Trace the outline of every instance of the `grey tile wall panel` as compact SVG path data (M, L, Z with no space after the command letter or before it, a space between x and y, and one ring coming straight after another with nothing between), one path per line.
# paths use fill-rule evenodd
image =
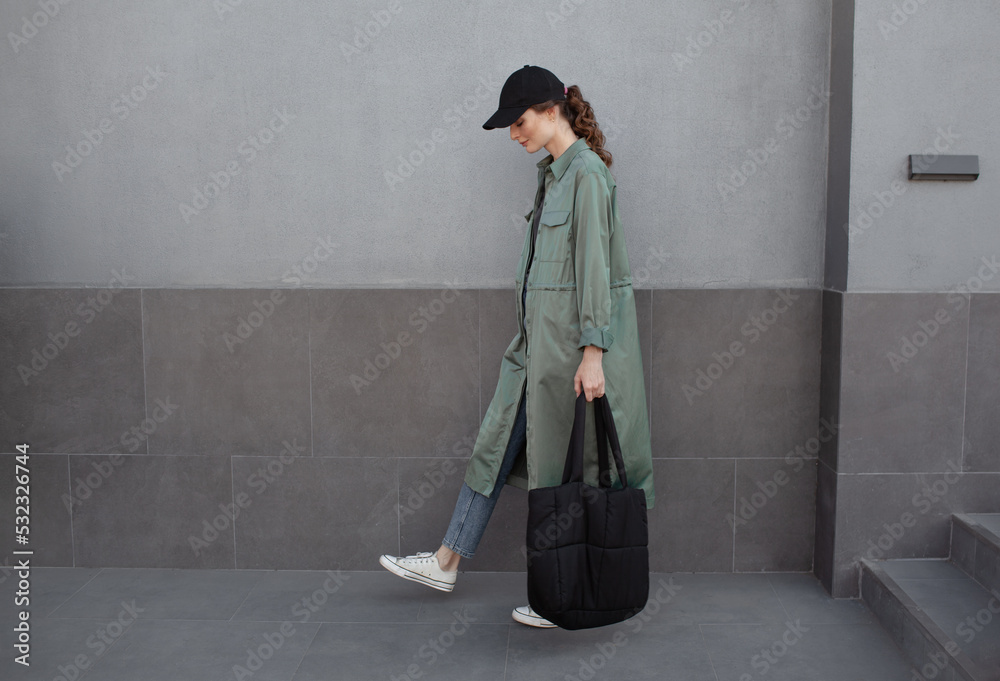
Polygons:
M252 477L262 466L266 468L272 457L233 457L234 496L245 503L236 524L236 567L245 569L360 570L378 570L378 555L391 552L398 543L397 490L397 460L393 458L366 458L300 457L284 467L280 475L273 475L271 483L261 484Z
M883 294L879 293L845 294L843 351L841 379L841 422L837 470L841 473L870 473L944 471L961 465L968 307L956 310L946 294L930 293Z
M29 443L31 453L104 453L129 451L123 442L131 428L141 425L144 419L143 348L139 290L112 288L108 289L0 289L0 432L4 433L2 452L13 452L15 443ZM145 453L144 442L136 451Z
M654 571L673 572L730 572L733 568L733 528L728 516L734 512L735 460L701 460L697 459L669 460L660 459L653 462L658 502L649 513L649 537L650 569Z
M478 291L474 289L399 289L391 290L365 289L357 290L310 290L314 453L318 456L428 457L445 455L456 441L479 427L479 358Z
M735 529L735 571L779 571L800 572L812 570L815 523L816 475L817 459L792 458L787 461L783 459L736 460L735 509L732 516Z
M816 435L818 426L820 351L820 292L815 290L718 289L710 290L656 290L652 292L652 376L652 433L654 456L685 458L741 457L754 458L781 456Z
M74 483L79 479L89 486L91 495L73 506L73 537L75 565L84 567L232 568L234 547L232 523L232 482L229 457L175 456L70 456L70 475Z
M965 415L964 465L966 470L1000 472L1000 294L972 294L969 310L969 326L967 388Z
M307 292L295 290L149 290L143 292L145 333L147 416L165 415L149 436L149 454L212 455L250 454L279 455L287 441L310 452L310 421L308 308Z

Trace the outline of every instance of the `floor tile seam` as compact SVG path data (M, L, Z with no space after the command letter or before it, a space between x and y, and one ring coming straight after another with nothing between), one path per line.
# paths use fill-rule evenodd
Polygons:
M918 577L914 578L894 577L894 578L897 583L911 582L961 582L973 581L969 576L964 573L959 577Z
M792 617L782 600L776 589L774 584L768 575L768 583L775 598L785 614L790 620Z
M68 597L64 600L45 616L45 618L49 618L64 605L67 603L80 592L103 572L104 572L105 568L98 568L96 572L82 585ZM88 568L70 568L73 569L90 569Z
M257 580L251 585L249 587L243 598L233 611L228 620L232 620L247 601L259 582L263 577L263 575L259 575ZM235 543L234 545L234 561L235 559Z
M120 635L116 637L103 653L95 658L75 681L82 681L89 677L86 675L100 665L100 661L115 649L115 646L125 639L129 631L134 627L139 626L140 620L135 619L124 629ZM61 678L57 676L56 678Z
M706 652L713 675L715 677L715 681L720 681L718 673L716 669L712 655L711 648L710 648L701 624L698 624L698 630L702 643L703 648Z
M833 627L848 628L856 628L860 626L871 626L877 628L881 626L877 619L864 622L829 622L806 624L810 629L815 628L829 628ZM786 626L786 621L779 622L774 621L770 622L742 623L718 623L708 622L698 623L698 626L718 627L731 626L755 626L759 627L774 626ZM804 619L801 617L794 618L798 620Z
M288 677L289 681L294 681L295 677L309 653L313 644L318 636L323 625L319 625L316 629L309 641L306 645L301 657L291 675Z
M784 622L775 621L735 622L703 622L693 621L690 626L695 626L699 627L708 626L731 626L748 627L752 626L756 627L769 626L776 626L784 624Z
M503 681L506 681L507 677L508 669L508 665L510 649L510 642L512 626L509 622L507 625L507 641L505 649L505 654L503 675L502 677Z

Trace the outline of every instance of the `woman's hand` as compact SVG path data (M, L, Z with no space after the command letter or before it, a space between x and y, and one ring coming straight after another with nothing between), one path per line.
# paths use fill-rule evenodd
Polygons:
M583 358L574 377L574 386L577 397L581 394L581 389L585 392L587 401L591 402L594 398L603 396L605 391L605 383L602 364L603 349L593 345L584 347Z

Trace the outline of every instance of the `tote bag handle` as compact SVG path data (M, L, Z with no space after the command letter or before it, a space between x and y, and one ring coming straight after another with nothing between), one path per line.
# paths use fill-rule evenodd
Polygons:
M609 402L605 395L594 399L595 425L598 448L599 482L601 488L611 488L610 465L608 454L608 440L610 439L611 449L619 477L624 488L628 486L624 463L619 440ZM564 467L562 484L583 481L583 456L587 400L582 390L576 400L573 426Z

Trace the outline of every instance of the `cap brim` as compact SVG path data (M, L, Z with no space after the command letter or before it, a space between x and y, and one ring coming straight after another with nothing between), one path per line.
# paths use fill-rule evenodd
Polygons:
M515 123L529 107L524 105L523 107L501 108L497 110L483 126L484 129L489 130L497 128L505 128Z

